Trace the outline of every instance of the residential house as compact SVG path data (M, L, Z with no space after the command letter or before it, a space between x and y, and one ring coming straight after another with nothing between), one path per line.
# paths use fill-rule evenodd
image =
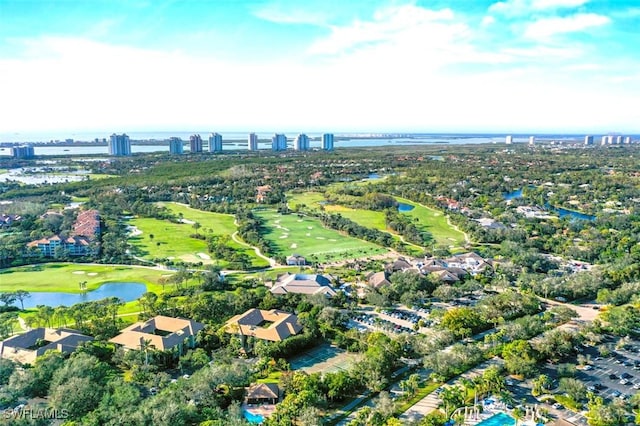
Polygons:
M16 362L24 364L33 364L37 357L44 355L48 350L55 350L65 353L71 353L81 344L93 340L93 337L84 335L75 330L63 328L56 329L46 328L37 328L28 331L22 334L13 336L0 342L0 358L10 359Z
M386 271L381 271L374 273L372 272L366 275L368 285L376 289L382 287L390 285L392 283L388 279L390 274Z
M191 348L195 346L195 340L197 333L204 329L204 324L188 319L183 319L164 316L156 316L144 322L137 322L122 330L120 334L109 340L111 342L127 350L136 349L140 350L147 345L161 351L176 350L181 354L184 347Z
M385 265L385 269L390 272L402 272L411 269L415 268L414 267L410 262L405 259L401 257L392 263Z
M253 337L261 340L274 341L281 341L300 332L302 328L296 315L275 309L271 310L249 309L244 313L233 317L226 322L224 327L224 331L231 334L240 334L244 339L247 337Z
M29 242L26 248L38 249L43 256L48 257L54 257L63 254L71 256L84 256L97 254L99 248L97 240L100 234L100 217L97 210L87 210L79 213L73 225L73 229L70 236L66 237L57 235ZM45 215L59 215L59 213L53 212L49 212Z
M327 297L332 297L336 295L336 291L331 285L330 277L325 275L315 274L295 274L287 273L278 277L277 280L269 284L271 293L276 295L281 294L294 293L311 295L318 294L322 294Z
M77 236L63 237L59 235L55 235L51 237L38 240L32 241L27 244L27 248L38 249L44 257L53 257L61 255L63 253L73 256L79 256L90 255L94 253L94 249L91 245L90 241L87 237L81 236Z
M287 257L286 260L286 264L289 266L301 266L306 265L306 258L298 254L291 254L293 255Z
M262 383L260 384L253 384L245 390L247 390L245 398L245 404L276 404L279 402L281 393L277 384L273 383Z

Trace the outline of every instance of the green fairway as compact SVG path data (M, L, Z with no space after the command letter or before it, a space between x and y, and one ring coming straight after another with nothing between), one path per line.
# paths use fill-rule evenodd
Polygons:
M294 214L284 215L279 214L274 210L255 211L256 215L260 217L266 221L265 227L267 230L263 236L269 241L279 255L287 256L295 253L322 262L365 257L378 254L385 253L387 250L371 243L344 235L334 230L324 228L318 219L311 217Z
M409 200L399 197L395 197L398 202L414 206L414 209L402 213L412 217L417 218L422 229L431 233L436 241L437 244L456 247L465 245L464 233L458 231L448 224L446 216L441 211L423 206Z
M192 238L191 235L197 232L192 223L197 222L200 226L197 233L206 236L211 235L228 237L227 245L244 253L251 259L253 267L266 267L269 263L255 255L254 251L233 241L230 236L236 231L233 215L207 212L194 209L174 203L165 203L166 207L176 214L181 214L185 223L175 223L167 221L149 218L139 218L131 219L128 224L134 228L129 241L133 245L135 255L148 259L165 258L194 263L212 264L217 260L220 266L225 267L228 262L223 259L214 259L208 252L206 241L200 239Z
M294 193L287 196L290 208L294 209L298 206L304 205L309 210L319 210L322 205L325 212L339 214L363 226L380 230L398 236L386 227L385 216L383 212L363 209L355 209L339 205L321 204L325 199L322 193L316 192L307 192L305 193ZM403 198L395 197L399 202L412 205L415 209L403 213L418 219L422 229L431 232L437 244L448 246L462 246L464 242L464 235L449 225L443 213L437 210L424 207Z
M321 193L317 192L307 192L301 193L288 194L287 197L290 209L294 209L299 206L306 206L307 209L314 210L320 210L321 205L326 213L339 214L365 227L377 229L383 231L387 231L385 221L385 216L383 212L361 209L356 209L340 205L332 204L322 204L325 199Z
M139 282L147 285L147 290L160 294L163 288L157 281L164 275L170 275L171 271L161 271L142 267L126 266L93 265L66 263L52 263L4 269L0 271L0 291L10 291L23 290L31 292L52 292L81 293L79 282L86 282L88 291L94 290L106 282Z

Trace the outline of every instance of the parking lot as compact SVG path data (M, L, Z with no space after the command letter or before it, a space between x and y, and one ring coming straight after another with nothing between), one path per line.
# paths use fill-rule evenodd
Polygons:
M590 356L590 363L583 367L578 366L578 370L575 377L580 380L587 386L589 391L598 395L611 402L616 399L627 399L640 390L640 353L633 351L619 350L612 352L611 356L600 357L595 347L581 347L582 354ZM543 372L551 377L557 377L557 365L546 364Z

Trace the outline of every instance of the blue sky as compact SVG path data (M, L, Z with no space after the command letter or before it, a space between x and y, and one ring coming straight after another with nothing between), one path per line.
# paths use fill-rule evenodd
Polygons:
M586 132L640 132L638 105L640 97L640 2L633 0L454 0L448 1L228 0L150 1L140 0L74 1L0 0L0 132L51 131L116 131L208 129L220 131L317 131Z

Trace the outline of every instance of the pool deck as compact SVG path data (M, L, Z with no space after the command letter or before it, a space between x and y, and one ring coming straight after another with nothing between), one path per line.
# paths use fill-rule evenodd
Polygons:
M248 412L256 415L260 415L266 418L270 416L276 410L276 405L272 404L262 404L258 405L254 404L243 404L241 408Z

